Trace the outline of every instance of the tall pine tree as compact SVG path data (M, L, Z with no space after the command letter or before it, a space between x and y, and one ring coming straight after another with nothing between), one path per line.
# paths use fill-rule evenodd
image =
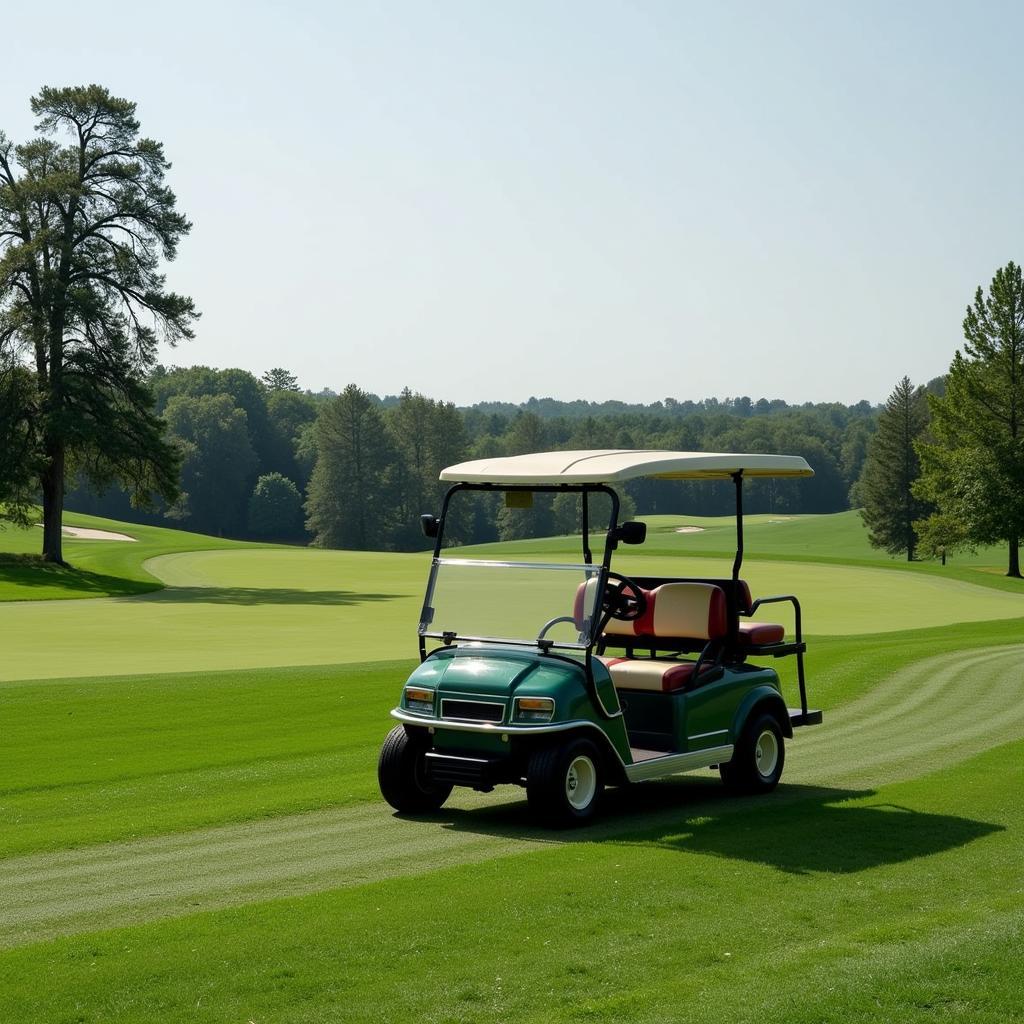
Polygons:
M977 544L1007 543L1009 577L1021 577L1019 546L1024 533L1024 278L1021 267L1012 262L997 271L986 294L979 288L963 322L965 345L956 353L949 370L944 396L929 396L934 442L919 444L923 473L917 492L936 503L941 513L964 530L966 542Z
M170 166L159 143L141 136L134 104L97 85L43 89L30 101L40 135L16 147L0 131L0 367L20 366L15 395L20 459L0 483L0 496L25 510L24 474L31 469L43 504L43 555L48 561L62 563L62 519L66 480L77 471L100 488L118 480L138 503L146 504L154 493L172 501L178 493L178 454L164 436L164 425L155 414L147 379L160 339L172 343L191 337L196 314L191 299L168 291L159 264L174 259L179 241L191 228L163 179Z
M856 488L856 494L862 504L861 515L868 529L870 544L893 554L906 553L908 561L913 561L917 542L914 523L930 511L929 502L914 495L912 488L920 473L920 464L915 445L928 427L929 418L924 387L915 388L905 375L890 395L879 418L878 429L870 440L862 474Z
M397 456L377 404L369 394L352 384L322 408L315 425L317 458L309 485L306 505L307 528L314 536L313 544L323 547L359 549L384 549L391 546L392 531L398 499L396 476Z

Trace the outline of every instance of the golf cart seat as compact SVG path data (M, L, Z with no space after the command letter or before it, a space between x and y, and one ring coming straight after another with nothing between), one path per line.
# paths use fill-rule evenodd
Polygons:
M738 611L741 618L738 624L738 638L742 649L747 649L782 643L785 635L785 627L779 624L749 621L744 621L744 617L752 614L753 604L750 588L746 581L740 579L737 584L737 595Z
M692 682L697 665L696 661L675 661L645 658L613 658L600 655L599 659L608 669L616 689L669 693L687 689ZM702 665L700 671L701 676L717 666L709 662Z
M639 638L638 646L643 646L642 638L663 639L693 639L699 650L708 640L723 638L727 631L727 605L724 592L718 586L696 582L667 582L643 592L647 606L640 617L627 621L612 618L607 624L604 631L607 638Z
M738 633L741 644L745 646L761 646L783 642L785 632L784 626L778 624L755 622L741 622L738 627Z
M605 629L605 638L626 647L627 657L600 657L617 689L653 692L674 692L692 687L700 676L718 667L717 661L707 656L716 647L719 651L728 631L726 596L720 588L709 584L690 582L669 582L644 592L647 607L639 618L629 621L611 619ZM638 646L686 648L702 652L696 660L688 660L632 657L631 642L634 637Z

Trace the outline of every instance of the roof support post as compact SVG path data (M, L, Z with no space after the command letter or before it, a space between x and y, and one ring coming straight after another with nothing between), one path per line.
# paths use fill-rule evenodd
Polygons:
M581 496L582 517L582 533L583 555L585 564L592 564L592 555L589 543L589 512L588 491L584 489Z
M743 473L741 469L731 475L735 485L736 497L736 517L737 549L734 561L732 574L733 580L738 580L744 552L743 531L743 504L742 495Z

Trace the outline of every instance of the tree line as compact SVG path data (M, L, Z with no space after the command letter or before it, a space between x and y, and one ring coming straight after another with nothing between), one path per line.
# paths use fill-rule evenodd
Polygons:
M408 390L379 399L351 383L341 391L301 392L289 371L273 367L260 379L245 370L157 366L157 343L191 340L199 314L190 298L168 290L161 268L192 228L164 179L170 166L160 143L141 135L134 103L93 85L43 90L30 101L39 134L17 146L0 131L0 518L28 524L42 511L43 558L62 563L61 523L65 505L122 519L169 523L208 533L350 547L401 550L420 546L416 516L440 504L439 469L456 461L550 449L637 448L795 453L806 457L817 473L810 481L750 480L746 494L750 512L823 514L862 504L872 544L911 558L1000 541L1008 545L1008 574L1020 576L1019 546L1024 527L1024 285L1014 262L996 272L986 294L980 287L963 321L965 341L945 378L921 389L904 377L880 412L867 403L790 405L776 398L664 399L647 404L532 398L521 406L486 401L465 409ZM540 500L528 515L517 515L491 501L453 524L458 540L474 542L574 529L577 509L565 497ZM726 514L731 510L731 488L645 480L626 485L626 506L648 513Z
M709 400L626 407L610 414L567 415L557 402L537 412L538 401L495 409L492 403L463 408L407 390L381 399L351 383L341 391L302 392L286 369L274 368L260 378L242 369L155 367L148 379L155 410L180 457L181 491L176 499L149 510L133 507L130 492L114 485L97 494L88 479L80 479L68 495L69 508L115 518L177 525L200 532L359 549L413 550L424 546L417 517L439 508L445 487L437 481L441 468L459 461L552 449L619 448L784 452L805 455L817 473L807 481L751 480L745 495L749 511L789 514L847 509L851 484L858 479L878 413L868 405L758 403ZM574 498L541 497L528 515L514 514L494 498L452 525L455 537L466 543L575 531L580 525ZM731 486L640 480L625 486L626 507L649 513L730 514L733 501Z
M780 452L804 455L816 470L813 480L751 480L746 485L746 508L753 513L829 513L860 506L873 546L909 558L940 558L982 544L1007 543L1009 576L1020 575L1019 545L1024 526L1024 285L1019 267L1011 263L997 272L986 294L980 287L964 319L965 345L954 356L948 374L921 387L902 377L882 408L828 403L791 406L780 400L712 399L635 404L532 399L521 405L482 402L464 409L408 390L381 398L350 384L340 392L300 392L291 373L277 367L259 379L242 369L155 368L149 379L155 407L182 459L182 493L159 514L195 530L349 548L408 550L423 546L417 523L419 513L438 510L444 489L437 478L442 467L459 461L552 449L624 448ZM477 510L452 524L455 538L468 543L577 531L580 513L573 498L547 496L526 515L509 510L496 498L477 502ZM733 509L730 486L642 480L625 485L624 507L651 514L721 515ZM115 488L96 498L81 484L71 495L76 507L120 518L136 518L127 490Z
M1007 547L1007 576L1021 578L1019 547L1024 531L1024 274L1012 261L996 272L986 292L979 286L963 320L964 344L955 354L940 387L914 387L906 376L896 385L880 415L877 430L870 443L862 475L854 490L872 545L913 560L920 555L943 560L959 549L1002 543Z

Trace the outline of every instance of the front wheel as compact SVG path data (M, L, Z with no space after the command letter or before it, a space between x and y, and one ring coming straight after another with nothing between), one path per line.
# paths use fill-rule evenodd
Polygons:
M400 724L392 729L382 745L378 765L378 779L381 792L387 802L399 812L412 814L436 811L444 804L451 792L453 786L434 783L428 776L425 757L427 746L423 741L412 735Z
M543 823L550 827L561 828L584 824L595 816L603 789L600 752L590 740L580 738L567 743L541 747L532 752L527 765L527 797L531 809Z
M720 766L720 773L723 780L730 788L742 793L757 794L770 792L777 786L783 771L785 759L784 737L777 719L771 714L762 714L746 725L735 747L732 761Z

